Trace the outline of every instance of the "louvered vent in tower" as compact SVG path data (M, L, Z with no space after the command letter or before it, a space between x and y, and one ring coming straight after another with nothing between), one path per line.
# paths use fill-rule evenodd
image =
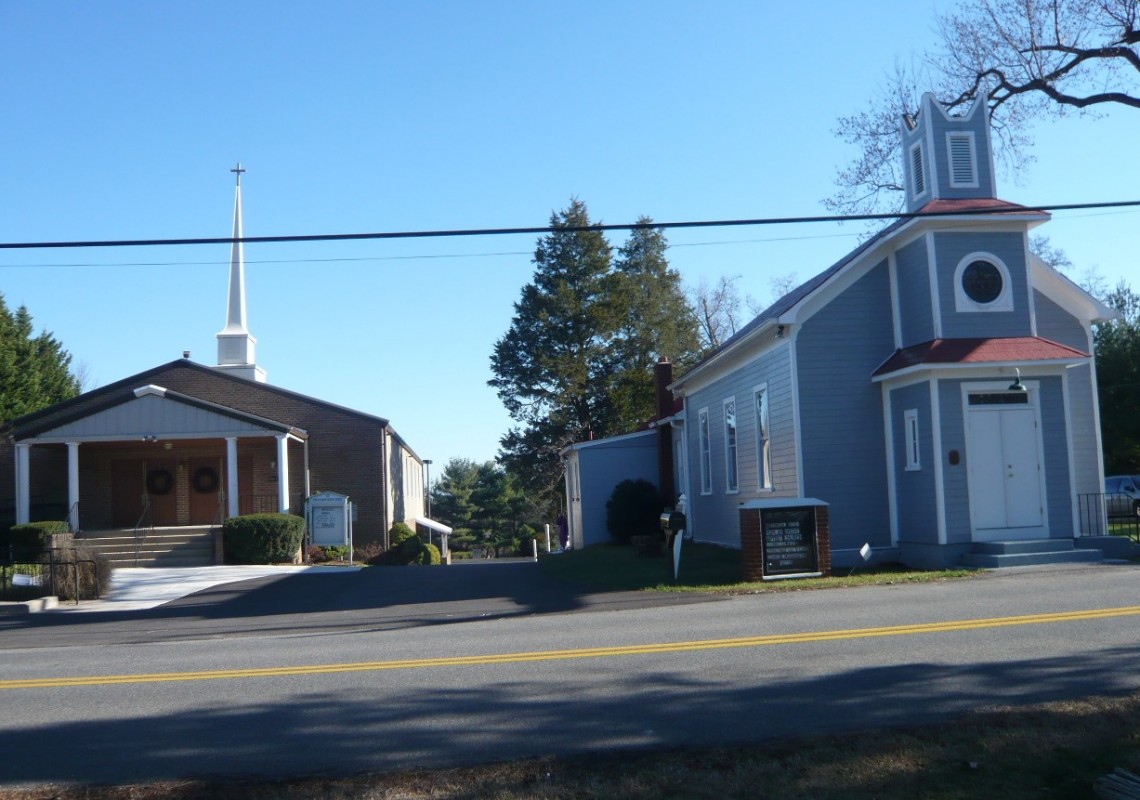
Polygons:
M976 188L978 184L975 156L974 138L972 133L947 134L950 166L950 186L954 188Z
M910 151L912 171L912 183L913 195L917 197L926 192L926 182L921 144L915 144Z

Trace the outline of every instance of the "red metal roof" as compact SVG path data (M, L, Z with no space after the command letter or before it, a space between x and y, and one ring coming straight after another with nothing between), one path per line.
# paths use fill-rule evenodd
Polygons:
M1049 340L1037 337L1018 337L1014 338L989 338L937 339L897 351L873 373L876 377L920 365L1049 361L1081 359L1088 358L1089 354Z
M974 198L972 199L937 199L929 202L919 209L918 213L963 213L972 210L984 211L990 213L998 209L1019 214L1025 213L1039 215L1046 218L1050 216L1047 212L1032 210L1024 206L995 198Z

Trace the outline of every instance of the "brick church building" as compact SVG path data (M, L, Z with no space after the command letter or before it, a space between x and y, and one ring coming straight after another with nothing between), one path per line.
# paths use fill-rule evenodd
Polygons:
M354 542L385 542L391 525L424 516L423 463L387 420L268 384L254 357L256 340L247 331L239 164L226 326L218 335L218 365L204 366L183 357L0 425L0 525L46 519L67 519L73 530L87 533L145 525L158 528L217 524L229 516L258 512L302 513L306 497L324 490L348 495L355 507Z

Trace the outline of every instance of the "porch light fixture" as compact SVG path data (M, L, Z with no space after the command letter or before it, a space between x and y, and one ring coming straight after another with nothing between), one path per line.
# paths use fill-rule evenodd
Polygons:
M1027 388L1020 380L1020 373L1018 368L1015 368L1015 381L1008 387L1008 391L1023 393L1027 392Z

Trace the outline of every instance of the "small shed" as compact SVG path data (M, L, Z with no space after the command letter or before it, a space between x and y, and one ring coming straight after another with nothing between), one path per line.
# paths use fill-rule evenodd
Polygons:
M651 429L624 435L574 444L562 449L561 454L565 467L566 494L568 499L567 521L571 548L578 548L610 541L606 525L606 505L617 485L625 480L643 479L658 486L658 431Z

